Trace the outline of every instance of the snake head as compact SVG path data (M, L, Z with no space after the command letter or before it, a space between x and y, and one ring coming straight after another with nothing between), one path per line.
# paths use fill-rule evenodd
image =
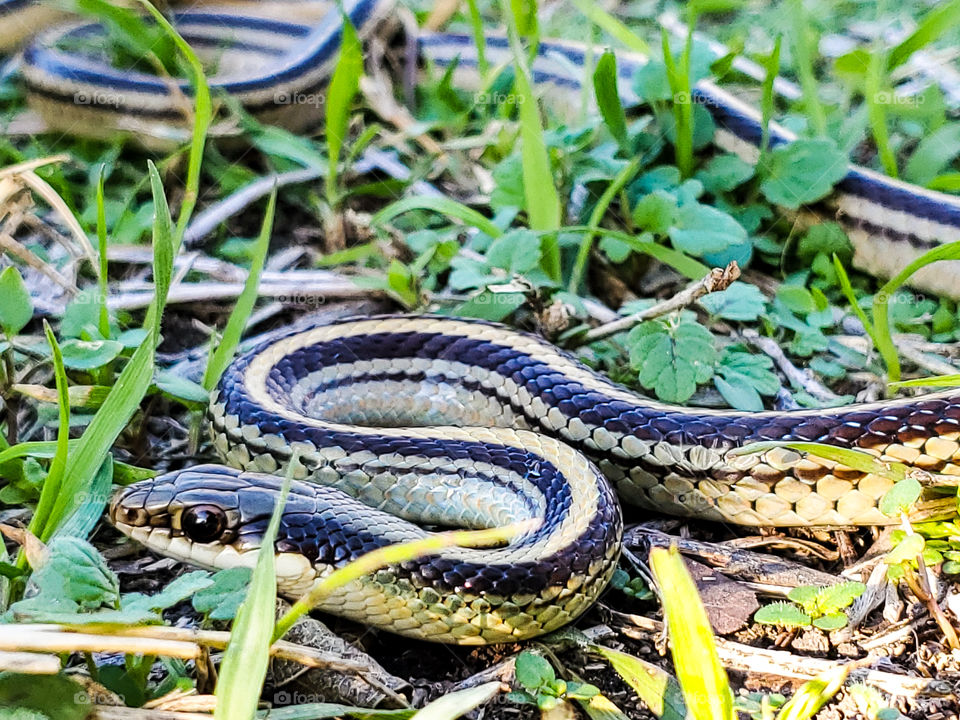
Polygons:
M272 512L277 494L263 484L263 476L252 476L237 470L215 465L203 465L170 473L123 488L113 497L109 510L110 520L118 530L149 548L194 564L212 568L252 564L264 530Z
M275 476L245 472L218 465L202 465L133 484L117 492L110 503L109 518L118 530L157 553L205 568L217 570L240 566L253 567L263 538L283 486L283 479ZM382 543L376 537L362 534L370 522L370 509L335 490L293 480L281 517L274 549L279 592L297 598L312 586L318 573L315 563L331 566L344 562ZM350 524L349 517L355 517L355 525Z

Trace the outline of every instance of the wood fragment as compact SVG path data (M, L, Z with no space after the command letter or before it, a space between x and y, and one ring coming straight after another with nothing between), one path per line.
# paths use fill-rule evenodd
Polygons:
M833 585L841 580L837 577L776 556L724 545L674 536L640 527L629 529L624 538L624 546L661 547L677 546L681 553L699 558L728 576L761 584L766 592L786 593L790 588L806 585Z

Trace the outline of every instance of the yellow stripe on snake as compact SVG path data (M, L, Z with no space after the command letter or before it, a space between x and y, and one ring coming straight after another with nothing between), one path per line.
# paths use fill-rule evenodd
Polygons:
M747 525L837 525L890 523L877 508L890 480L780 448L744 456L728 452L758 440L805 440L858 449L931 472L960 475L960 394L950 393L836 409L747 414L672 407L636 397L541 339L492 324L447 318L398 316L350 320L270 340L230 365L209 410L215 448L228 466L199 466L129 486L111 504L110 517L120 530L161 553L212 568L251 564L274 506L281 476L295 451L300 461L275 548L280 592L297 597L335 569L371 549L425 535L424 526L494 527L533 519L537 526L500 549L457 548L369 575L323 601L322 609L409 636L447 642L480 643L525 639L555 629L581 614L603 589L617 562L622 524L617 498L660 512ZM181 31L193 42L223 51L223 74L213 82L262 117L300 128L305 117L280 99L319 90L337 55L340 15L331 14L313 28L288 22L200 12L180 16ZM176 128L181 119L168 83L57 49L58 39L99 32L88 24L44 34L24 52L23 74L33 103L57 127L100 134L157 125ZM853 167L829 200L854 241L859 265L879 275L892 275L925 248L960 237L960 201ZM756 113L712 84L700 83L694 95L715 117L718 145L749 159L762 134ZM558 105L579 92L585 49L569 42L543 41L533 62L534 77ZM419 38L420 54L441 68L457 62L455 76L466 85L478 80L471 37L429 33ZM389 5L378 0L353 0L345 9L362 33L370 33ZM240 57L261 56L263 71L242 73L211 34L228 27ZM919 276L921 287L957 295L954 267ZM644 59L624 52L619 56L623 98L633 102L628 78ZM917 516L951 515L956 499L928 497ZM504 38L487 39L487 60L494 65L510 57ZM774 145L793 138L776 125L770 131ZM17 0L0 6L15 13Z

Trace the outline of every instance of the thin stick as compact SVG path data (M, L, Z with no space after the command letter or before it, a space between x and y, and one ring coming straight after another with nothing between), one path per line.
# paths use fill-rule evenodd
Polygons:
M709 293L725 289L740 276L740 270L736 262L732 261L724 268L714 268L707 275L693 283L672 297L656 304L650 308L592 329L576 340L576 345L588 344L631 329L642 322L682 309Z
M740 334L745 340L759 349L770 357L787 378L795 387L799 387L821 402L832 403L839 401L839 397L817 380L809 370L802 370L798 368L788 359L780 346L774 339L761 336L755 331L747 329Z

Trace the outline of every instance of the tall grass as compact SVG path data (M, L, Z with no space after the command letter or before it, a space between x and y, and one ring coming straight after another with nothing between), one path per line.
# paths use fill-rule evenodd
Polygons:
M220 669L220 674L215 690L217 700L214 715L215 720L251 720L255 717L269 661L269 650L275 626L277 586L274 546L294 471L299 461L295 452L290 461L268 525L263 534L261 549L258 553L247 594L238 611L231 630L231 636Z
M911 262L899 273L882 286L873 297L872 323L859 305L846 272L839 260L834 256L834 264L842 290L851 307L863 324L866 332L885 365L888 382L897 383L901 377L901 368L898 351L891 332L889 300L909 279L916 272L938 261L960 259L960 240L933 248Z
M146 0L139 0L173 44L182 54L191 70L194 93L194 124L189 151L187 180L176 226L174 227L158 172L151 162L147 164L155 211L153 234L155 295L144 320L145 339L130 357L106 398L78 440L69 442L69 403L65 374L56 340L48 330L47 337L51 345L58 393L59 417L58 437L49 472L42 488L38 512L31 522L30 529L43 540L49 540L93 492L101 466L107 459L114 443L138 409L152 382L155 365L155 350L160 338L160 325L173 272L173 263L199 194L200 170L207 131L212 118L212 108L208 86L199 61L193 51L163 16ZM98 329L109 331L109 316L105 317L106 287L106 233L101 181L97 191L100 308L98 312ZM30 455L35 444L25 450ZM18 450L10 447L5 453Z
M661 28L661 47L669 84L673 98L672 106L675 134L674 142L676 158L675 162L683 178L689 177L693 170L693 114L692 89L690 77L690 58L692 47L694 24L690 21L685 44L678 63L673 56L669 39L669 34L666 28Z
M814 68L814 58L818 53L817 41L818 34L811 21L809 14L803 4L803 0L790 0L788 6L791 17L791 47L793 51L794 67L801 84L804 109L816 134L825 137L827 133L826 114L819 96L819 86Z
M550 231L541 238L543 269L551 280L557 284L561 283L561 260L557 235L561 220L561 203L555 183L545 140L539 105L533 92L531 73L521 41L519 29L529 22L529 13L522 16L516 3L506 0L500 0L503 15L505 19L516 71L514 89L516 103L518 107L520 127L522 170L526 210L530 227L535 230ZM536 6L533 2L534 18Z
M275 213L277 192L275 188L270 196L253 254L251 265L244 287L236 302L220 340L216 345L207 363L201 385L208 392L212 390L231 361L238 346L257 299L260 279L269 248Z
M342 37L339 57L326 96L325 111L326 138L329 164L325 185L327 203L333 208L339 203L338 178L338 169L340 154L348 131L351 105L359 89L360 79L363 72L363 56L362 47L356 30L347 15L341 11Z

